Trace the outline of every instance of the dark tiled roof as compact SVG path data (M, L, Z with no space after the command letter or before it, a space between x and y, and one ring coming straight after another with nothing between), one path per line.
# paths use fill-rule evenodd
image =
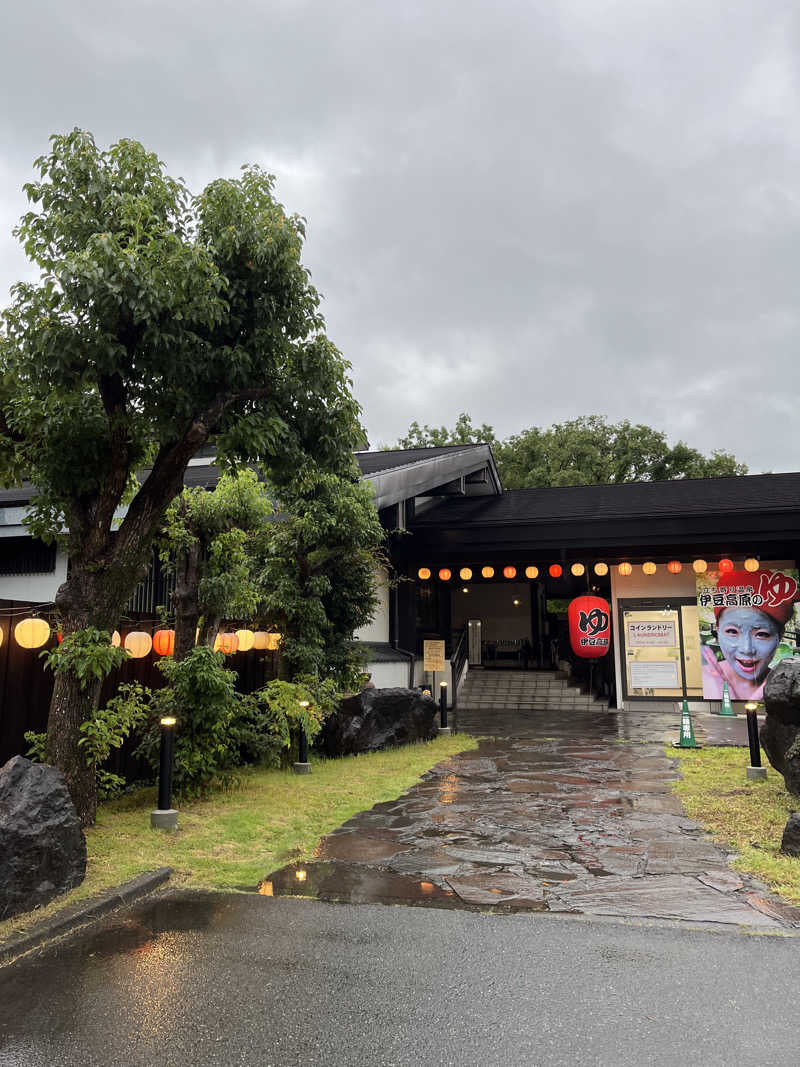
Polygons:
M409 657L402 654L387 643L360 641L356 641L352 644L357 648L368 650L368 664L381 663L409 662Z
M788 473L724 478L680 480L517 490L505 490L501 496L452 498L438 503L418 517L414 525L483 525L536 524L571 520L596 521L605 519L691 516L770 512L790 512L800 510L800 473Z
M479 445L461 444L457 445L397 450L362 452L356 453L355 457L363 475L367 476L422 461L442 455L483 447Z
M22 486L18 488L0 489L0 507L5 507L20 506L29 502L34 494L34 490L32 486L29 482L23 482Z

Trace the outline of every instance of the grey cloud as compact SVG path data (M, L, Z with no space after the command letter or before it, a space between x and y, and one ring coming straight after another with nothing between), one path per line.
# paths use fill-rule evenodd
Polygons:
M351 362L372 441L392 441L415 419L452 423L462 409L504 433L594 411L654 424L705 449L727 447L759 470L800 467L796 284L800 217L797 55L800 21L794 4L663 0L559 3L294 3L48 4L36 0L16 9L0 47L0 68L7 100L0 165L0 290L27 268L6 233L24 205L18 190L51 131L82 124L106 142L121 136L139 137L195 186L250 159L276 172L280 198L309 219L308 263L323 294L330 333Z

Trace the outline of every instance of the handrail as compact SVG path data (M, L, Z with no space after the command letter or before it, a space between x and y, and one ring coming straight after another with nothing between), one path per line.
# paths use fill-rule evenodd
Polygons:
M457 707L457 692L463 670L467 660L467 628L465 627L461 630L460 635L450 659L452 685L451 704L453 708Z

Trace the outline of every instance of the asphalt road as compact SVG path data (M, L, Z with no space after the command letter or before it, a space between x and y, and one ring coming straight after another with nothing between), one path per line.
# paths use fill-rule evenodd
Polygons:
M352 905L241 895L170 893L145 901L69 939L0 970L0 1064L4 1067L60 1067L64 1065L165 1065L169 1067L331 1065L568 1065L792 1065L798 1065L797 993L800 986L800 939L536 914L502 915L406 906Z

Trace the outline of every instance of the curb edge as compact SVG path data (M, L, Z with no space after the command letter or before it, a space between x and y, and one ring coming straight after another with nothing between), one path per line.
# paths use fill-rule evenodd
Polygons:
M82 926L148 894L166 883L172 874L172 867L164 867L140 875L120 885L103 891L96 896L67 907L54 915L37 923L29 930L11 937L0 945L0 967L46 942L63 936Z

